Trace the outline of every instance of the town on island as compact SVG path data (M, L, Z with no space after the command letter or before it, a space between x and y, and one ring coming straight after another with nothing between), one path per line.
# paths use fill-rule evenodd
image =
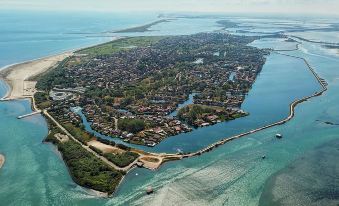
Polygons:
M12 88L3 101L21 98L31 98L33 113L18 117L23 118L40 112L45 116L49 127L49 133L45 140L56 145L64 160L74 181L81 186L110 195L114 192L128 171L137 166L156 170L164 162L200 155L221 144L245 134L222 140L197 152L183 151L171 154L147 152L133 147L133 145L155 146L165 139L178 134L192 131L192 128L205 127L245 116L250 114L242 110L241 106L262 68L271 50L248 46L248 44L261 37L251 36L236 36L221 32L210 32L191 35L173 36L132 37L120 38L110 42L17 65L2 71L2 75ZM103 135L99 137L85 128L84 121L90 123L91 130ZM185 104L188 99L192 99L190 104ZM300 102L296 102L291 111L292 117L294 106Z

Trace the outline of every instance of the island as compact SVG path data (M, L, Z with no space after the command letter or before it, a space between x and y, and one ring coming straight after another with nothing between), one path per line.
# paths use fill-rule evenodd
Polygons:
M167 37L142 37L122 39L115 42L100 46L99 53L97 48L91 48L78 51L74 56L66 59L56 68L42 76L36 86L39 91L35 95L36 105L42 109L47 109L60 122L71 122L74 127L81 128L83 119L70 108L80 107L87 120L91 122L92 129L107 136L118 137L127 142L149 146L154 146L167 137L191 131L191 126L204 126L241 117L248 114L240 109L245 97L261 70L268 52L246 45L256 39L255 37L239 37L221 33L203 33L195 35ZM186 118L181 109L177 118L168 115L177 109L177 106L187 100L191 93L197 93L194 97L194 108L189 114L196 113L196 108L204 108L204 114L194 116L192 121ZM111 47L111 51L106 49Z
M232 139L226 139L209 147L193 153L161 154L146 152L121 143L116 143L115 138L119 138L125 142L153 147L164 139L185 132L190 132L193 127L207 126L245 116L249 114L241 110L241 105L264 64L269 51L248 46L256 37L235 36L223 33L200 33L195 35L122 38L114 41L76 51L40 74L30 78L35 84L36 91L32 97L33 108L43 114L47 119L50 131L45 141L56 145L68 167L73 180L81 186L112 195L126 173L136 166L151 169L156 169L165 162L199 155ZM105 135L106 138L96 136L85 128L84 121L89 121L93 130ZM193 104L178 108L185 101L194 93ZM175 110L179 110L177 115L171 115Z
M290 105L290 114L285 119L245 132L229 137L220 138L220 140L197 151L180 151L171 154L146 152L133 146L137 144L153 147L166 138L185 132L190 132L193 127L203 127L243 117L250 114L242 110L241 106L262 68L269 53L279 51L260 49L247 45L259 38L254 36L237 36L214 32L180 36L136 37L125 38L72 52L56 55L9 67L0 74L10 85L12 89L1 101L23 98L31 98L33 113L19 116L18 119L41 113L46 118L49 129L48 135L44 141L55 144L69 169L72 179L81 186L108 195L112 195L127 173L136 166L154 170L160 167L163 163L201 155L228 142L268 128L283 124L293 118L295 106L321 94L327 90L327 82L319 76L305 59L287 54L281 54L303 60L322 88L312 95L293 101ZM18 79L13 79L15 73L20 74Z

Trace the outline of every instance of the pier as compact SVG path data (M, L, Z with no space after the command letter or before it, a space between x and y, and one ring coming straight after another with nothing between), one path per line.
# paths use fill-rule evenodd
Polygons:
M38 114L42 113L40 112L42 111L36 111L31 113L23 115L17 117L17 119L21 119L31 116Z

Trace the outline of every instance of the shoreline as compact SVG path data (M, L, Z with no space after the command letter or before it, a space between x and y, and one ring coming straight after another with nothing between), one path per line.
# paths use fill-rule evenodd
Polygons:
M2 154L0 154L0 170L2 168L5 162L5 156Z
M1 99L15 99L28 98L33 96L36 91L35 86L36 82L29 79L45 72L49 69L56 65L61 61L70 56L74 54L70 51L58 54L37 59L25 62L7 66L1 69L0 74L0 78L5 81L9 88L5 96Z
M32 59L31 60L23 61L6 65L0 68L0 81L4 82L8 88L5 94L5 96L1 97L0 96L0 100L4 100L4 99L8 100L15 99L24 99L32 97L32 95L24 95L17 97L10 98L12 97L10 97L13 90L13 86L14 86L11 81L7 79L7 75L8 77L13 71L17 70L21 67L23 67L28 64L32 64L42 62L47 59L52 58L58 57L64 55L68 55L70 56L83 49L92 47L111 42L125 37L119 36L108 36L111 38L110 40L98 43L91 44L87 46L79 47L63 51L57 52L57 53ZM20 81L34 82L36 81L30 81L30 79L47 71L58 63L57 61L54 65L51 65L43 71L28 75L23 79ZM60 61L64 60L66 57L60 60Z

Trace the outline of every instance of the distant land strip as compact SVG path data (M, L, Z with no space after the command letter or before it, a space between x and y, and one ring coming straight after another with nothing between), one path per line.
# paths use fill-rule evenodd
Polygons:
M317 41L311 40L304 38L292 35L290 36L300 40L307 42L321 44L325 44L325 46L333 47L334 45L334 47L338 46L339 48L339 43L334 43L321 41Z
M162 20L158 20L151 23L140 26L134 27L129 28L116 31L112 32L115 33L126 33L139 32L143 32L150 31L149 28L155 25L166 22L169 22L173 19L160 19Z

